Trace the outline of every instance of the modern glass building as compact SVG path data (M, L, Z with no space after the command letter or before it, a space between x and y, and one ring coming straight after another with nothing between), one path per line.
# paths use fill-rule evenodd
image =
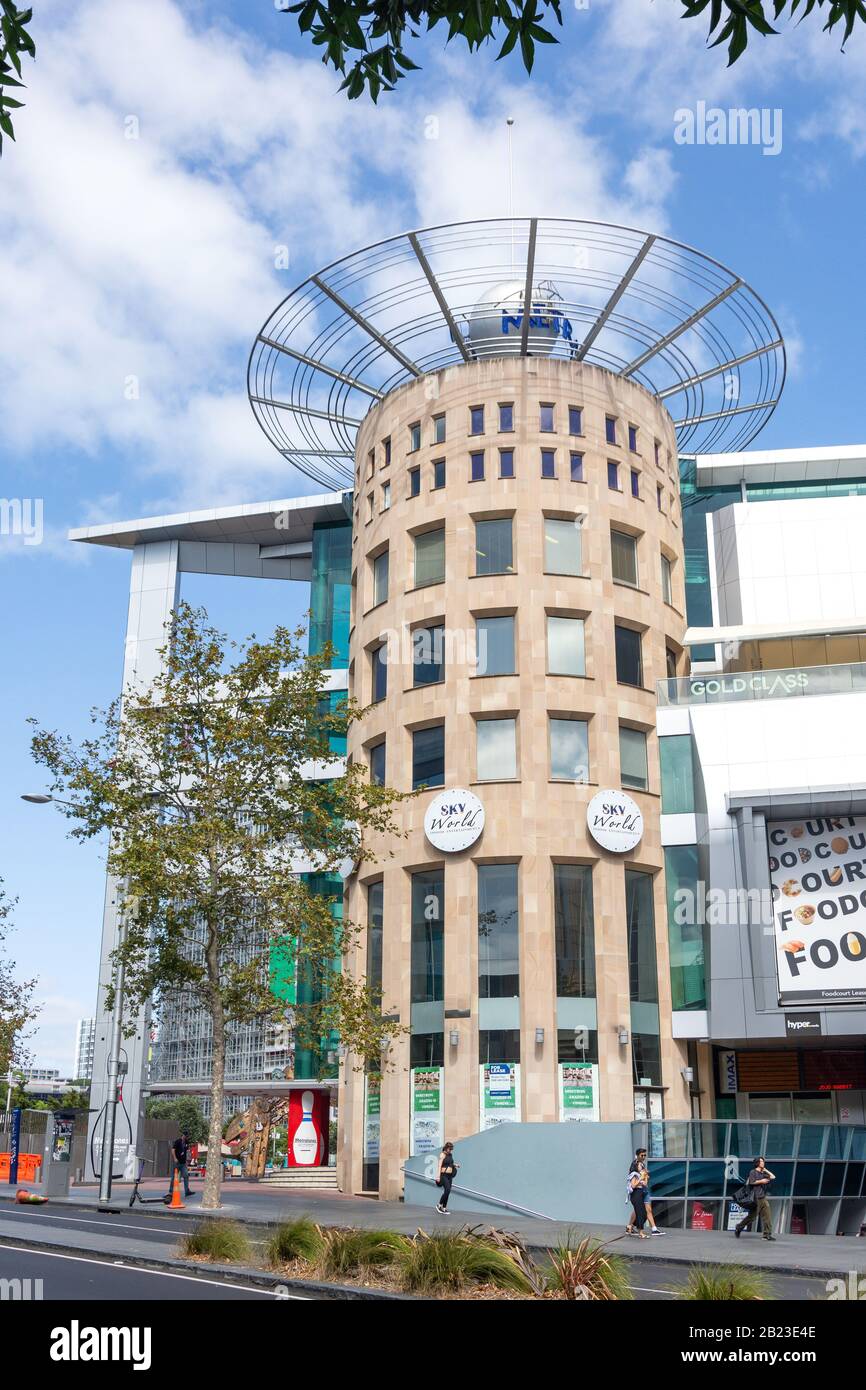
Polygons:
M368 980L402 1031L380 1065L359 1065L332 1036L304 1053L292 1046L290 1010L305 997L288 942L272 948L271 985L286 1001L289 1027L273 1040L250 1028L231 1057L235 1094L299 1084L327 1087L339 1104L338 1174L343 1190L401 1194L406 1160L502 1124L588 1122L644 1125L657 1159L654 1193L671 1222L726 1223L730 1155L758 1144L783 1163L791 1229L853 1223L861 1196L866 1093L866 897L856 888L866 804L864 564L857 539L866 516L866 449L746 450L774 408L784 377L784 351L772 316L738 276L689 248L631 229L533 219L431 229L370 247L312 277L281 304L255 341L248 375L254 413L287 462L329 493L86 530L75 539L130 548L133 561L125 678L147 681L182 570L309 583L312 651L334 650L327 700L353 693L364 712L333 744L334 765L361 761L372 779L414 794L398 808L399 834L371 845L375 856L345 880L319 885L363 935L340 967ZM168 1016L152 1056L145 1018L132 1073L139 1088L201 1089L209 1068L206 1028ZM109 884L102 970L115 933Z

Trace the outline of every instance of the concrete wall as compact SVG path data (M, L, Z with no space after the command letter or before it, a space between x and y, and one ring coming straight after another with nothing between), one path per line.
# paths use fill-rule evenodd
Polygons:
M449 1203L449 1211L482 1211L505 1218L509 1207L560 1221L591 1222L625 1225L629 1212L625 1197L626 1178L633 1153L632 1124L624 1123L507 1124L464 1138L455 1144L455 1159L460 1166ZM405 1161L405 1202L433 1207L442 1193L429 1179L434 1178L439 1155L418 1155Z

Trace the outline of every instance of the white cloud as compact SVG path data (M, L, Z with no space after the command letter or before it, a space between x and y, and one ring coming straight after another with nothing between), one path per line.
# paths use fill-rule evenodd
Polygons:
M121 511L141 510L123 498L144 488L148 508L223 501L302 488L255 426L245 398L245 361L255 331L284 293L324 262L410 226L505 212L504 116L514 114L517 209L662 227L673 178L669 156L648 139L624 170L606 141L590 133L579 101L565 107L557 92L501 79L505 70L434 52L426 73L412 76L398 96L373 105L347 102L317 58L274 51L221 22L191 22L171 0L82 0L64 20L38 32L39 60L30 70L27 104L18 121L18 141L4 152L0 295L15 332L0 336L0 397L6 442L19 453L73 450L86 460L77 465L82 512L105 488L105 458L112 458ZM292 267L277 274L273 260L276 246L287 246ZM425 139L429 114L439 119L438 139Z

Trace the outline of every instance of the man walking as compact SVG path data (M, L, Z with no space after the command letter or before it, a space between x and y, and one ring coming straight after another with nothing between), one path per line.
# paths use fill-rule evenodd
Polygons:
M188 1132L184 1130L173 1143L171 1148L172 1162L172 1169L170 1177L170 1187L167 1200L171 1198L174 1187L174 1174L176 1169L184 1185L184 1194L187 1198L191 1195L188 1166L190 1149Z
M756 1216L760 1216L763 1238L769 1241L775 1240L772 1230L772 1217L768 1197L775 1175L767 1168L763 1157L757 1157L747 1179L747 1183L752 1199L745 1217L735 1226L735 1237L739 1238L743 1230L749 1229Z

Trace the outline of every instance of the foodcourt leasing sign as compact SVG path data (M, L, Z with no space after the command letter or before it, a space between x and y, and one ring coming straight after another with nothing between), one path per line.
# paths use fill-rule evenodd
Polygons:
M820 817L806 820L768 822L767 826L780 1004L814 1002L826 1004L862 1003L866 998L866 817Z
M591 835L603 848L616 853L624 853L634 848L642 838L643 830L642 814L636 802L622 790L606 789L598 792L587 805L587 826Z

